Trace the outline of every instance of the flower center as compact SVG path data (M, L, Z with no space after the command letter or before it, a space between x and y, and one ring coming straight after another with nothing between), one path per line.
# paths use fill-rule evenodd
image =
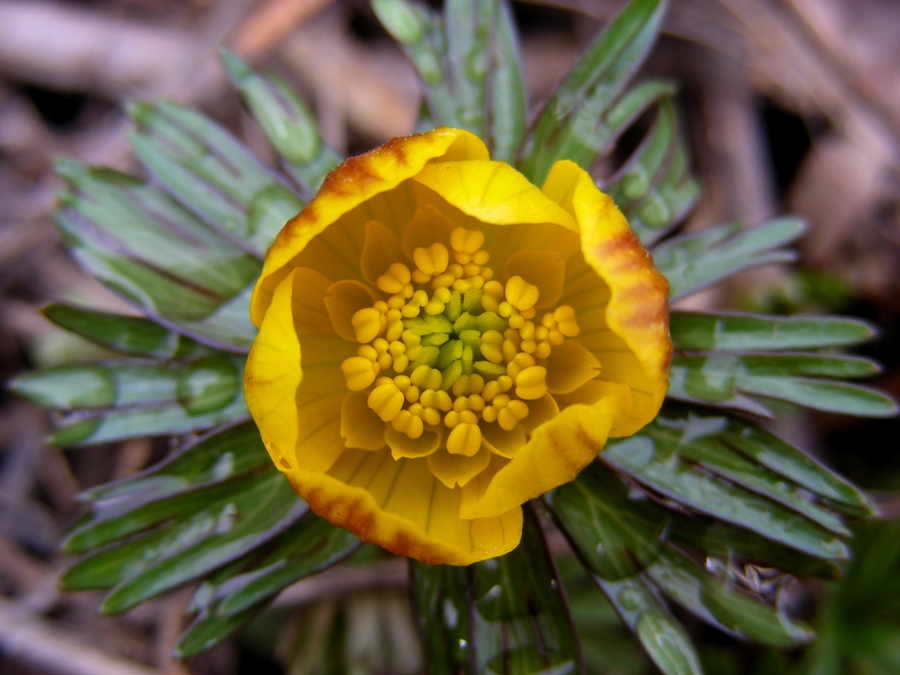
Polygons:
M547 395L546 362L553 348L580 333L573 308L565 304L545 313L536 321L539 288L516 275L502 283L494 278L481 231L456 228L450 236L451 251L440 242L413 251L413 267L397 261L375 283L383 299L354 313L351 321L359 347L358 354L341 363L348 389L360 392L369 388L368 406L385 422L412 440L421 437L426 430L444 428L447 452L471 458L482 446L481 422L498 425L503 431L512 431L529 413L529 402Z

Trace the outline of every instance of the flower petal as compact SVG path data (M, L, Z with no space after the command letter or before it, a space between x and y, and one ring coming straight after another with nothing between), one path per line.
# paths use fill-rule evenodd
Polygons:
M560 345L553 347L546 364L547 374L546 382L548 390L553 394L570 392L597 376L601 371L601 364L591 352L575 340L568 340Z
M328 330L319 325L326 314L323 296L307 290L322 288L324 277L305 267L292 272L279 286L273 296L271 311L267 313L247 360L244 376L244 388L247 404L260 430L263 441L277 466L329 466L343 451L344 445L340 432L342 402L347 393L346 388L333 371L348 354L345 342ZM301 446L315 450L301 459L295 450Z
M341 435L345 440L346 447L367 450L378 450L385 447L385 424L367 404L367 394L362 392L348 392L341 406Z
M608 286L609 299L603 312L603 323L610 332L598 342L591 344L591 332L603 333L599 326L585 329L586 311L569 300L569 293L576 293L576 285L567 286L562 301L573 305L582 330L578 340L594 353L603 365L603 379L628 385L633 392L633 407L630 413L614 423L609 435L622 436L634 433L651 420L658 411L668 387L668 367L672 351L668 328L668 283L653 265L650 255L643 247L610 197L599 191L589 175L572 162L560 161L554 165L542 189L549 198L557 202L576 219L581 236L581 248L585 261Z
M539 296L534 308L539 309L555 306L562 295L565 281L565 262L559 253L555 251L524 250L514 253L507 261L503 278L508 279L514 276L519 276L539 289Z
M504 430L497 423L482 423L482 437L483 445L493 453L502 457L509 458L513 457L518 450L525 445L526 439L525 432L521 423L516 425L512 430L508 431ZM530 414L531 402L529 402L529 416Z
M324 301L333 330L342 338L349 342L356 342L356 332L352 323L352 318L355 312L362 309L371 307L375 299L368 286L354 280L340 280L331 285L327 290Z
M457 485L461 487L465 485L473 478L484 470L490 462L491 454L487 447L482 447L471 458L464 455L450 453L443 449L428 456L427 460L429 469L443 484L450 488Z
M374 287L379 277L389 270L392 264L403 261L403 254L399 239L393 231L379 221L371 220L365 224L365 242L360 261L361 272L366 281Z
M318 515L357 534L362 540L375 543L398 555L412 557L430 564L467 565L503 554L515 548L521 538L522 512L518 506L496 517L462 520L459 516L461 494L459 489L449 489L432 475L424 459L394 461L386 449L379 452L350 451L326 474L295 469L285 472L293 487Z
M538 399L531 400L527 403L529 411L527 416L519 422L526 433L531 434L538 426L555 418L559 415L560 409L554 396L550 394L546 394Z
M384 436L395 460L402 458L424 458L435 452L440 445L442 438L439 433L427 429L423 431L421 436L415 439L411 438L404 433L397 431L392 426L387 425Z
M326 268L336 271L335 278L355 278L360 275L359 262L364 242L363 226L370 216L355 224L359 232L345 232L343 237L351 246L341 248L341 229L347 225L338 220L377 195L393 189L418 173L430 161L443 161L488 159L487 149L477 137L466 131L442 128L428 133L394 139L372 151L346 160L327 177L316 197L280 231L268 253L251 301L251 317L256 325L260 325L277 286L298 263L297 258L306 250ZM336 230L333 242L317 236L327 228Z
M516 504L521 504L571 480L592 461L605 444L610 430L618 418L627 413L631 403L627 386L611 385L605 396L593 405L574 405L562 410L559 416L534 430L529 440L504 467L499 470L488 485L482 498L461 508L460 515L464 518L486 517L504 512Z

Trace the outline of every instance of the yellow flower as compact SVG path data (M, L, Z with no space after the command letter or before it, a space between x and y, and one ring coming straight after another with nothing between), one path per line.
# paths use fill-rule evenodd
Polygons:
M667 285L609 197L600 192L586 173L570 161L557 162L540 190L506 163L491 161L484 143L468 132L446 128L397 140L343 163L328 177L314 200L285 226L270 249L252 299L251 316L260 330L247 361L244 386L248 405L275 464L315 513L393 552L431 563L464 565L507 553L520 542L523 502L573 479L601 450L608 438L632 435L656 415L666 391L671 344L668 333Z

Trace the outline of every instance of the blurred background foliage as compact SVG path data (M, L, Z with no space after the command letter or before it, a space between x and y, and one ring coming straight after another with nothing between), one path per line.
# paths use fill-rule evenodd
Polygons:
M243 294L267 241L338 159L414 128L423 94L442 120L476 126L487 122L456 114L479 95L477 88L454 100L428 73L429 55L441 48L439 31L426 40L386 21L407 54L377 21L387 3L349 0L30 0L0 1L0 366L4 381L29 369L136 354L190 364L167 372L121 361L115 368L65 366L68 388L31 378L22 392L45 405L84 410L122 403L100 420L73 414L56 421L55 442L93 444L64 452L48 444L47 419L5 391L0 397L0 665L6 673L418 672L422 657L406 591L407 567L285 508L270 472L253 473L259 453L226 468L219 459L252 440L253 430L241 425L132 482L122 494L103 483L132 477L173 450L166 441L128 436L181 430L174 419L186 409L185 430L242 418L246 413L235 395L242 360L204 347L208 338L238 354L252 337ZM646 242L695 203L684 229L697 235L659 246L654 257L672 273L695 250L716 248L718 264L671 278L685 312L672 330L685 350L713 349L701 312L734 308L778 314L843 313L879 324L880 337L853 350L886 366L870 385L900 395L900 207L899 6L886 0L679 0L661 21L663 34L638 74L635 95L604 120L604 130L622 124L623 138L595 136L596 169ZM755 638L787 646L802 640L806 620L822 638L806 648L774 651L731 637L676 608L674 624L659 613L652 634L675 643L690 638L707 673L892 673L900 671L900 615L895 587L900 569L898 422L835 415L858 399L856 390L806 390L804 375L855 377L872 374L867 360L825 356L778 363L799 378L787 402L772 400L771 356L702 365L738 383L729 391L692 378L698 367L687 354L674 364L672 397L774 414L770 428L868 490L884 519L852 523L851 558L838 581L795 581L765 566L728 565L727 550L760 543L697 530L697 519L671 517L669 541L724 545L726 554L706 560L716 575L777 602L781 632L767 628L773 616L760 613ZM487 130L498 155L511 157L527 126L502 101L544 101L602 28L626 3L615 0L516 1L503 21L518 26L525 80L501 68L493 83L507 93L485 119L507 121ZM532 514L523 549L540 576L543 544L528 533L545 524L589 672L648 673L654 668L611 606L580 566L543 510ZM470 620L500 621L518 639L548 638L565 652L567 626L518 627L514 609L485 595L510 562L470 574L411 568L419 592L412 604L426 621L467 614L422 589L458 590L475 602ZM212 485L199 501L184 497L173 506L191 518L159 534L153 576L129 584L129 549L106 548L86 566L59 552L63 539L71 553L102 546L163 517L153 500L206 479ZM632 199L643 192L627 158L666 125L687 135L668 166L697 174L702 192L689 180L657 201ZM279 158L266 141L265 97L289 105L294 88L311 107L325 142L277 148L281 167L301 188L296 195L271 177ZM249 561L237 557L200 586L140 602L226 560L236 540L263 529L270 533L268 575L240 574ZM712 418L679 435L680 408L670 407L648 433L658 452L687 452L692 462L716 462L702 441ZM136 208L178 220L185 242L137 222L147 260L118 266L115 234ZM675 553L657 548L657 533L625 517L628 532L603 531L606 541L643 542L653 581L671 595L666 576L689 570ZM53 322L94 340L82 340L42 319L36 309L52 300L133 315L134 309L74 265L63 241L81 262L153 318L197 337L185 338L136 317L127 325L57 303L44 311ZM808 577L836 577L824 539L813 536L805 553L771 548L772 564ZM811 225L798 244L801 266L755 268L687 298L749 256L781 262L800 228L773 218L788 211ZM859 324L843 323L812 337L800 327L783 326L787 346L854 345L869 336ZM629 586L627 556L606 555L592 568L609 598L628 590L632 601L660 602ZM689 490L627 463L636 453L620 443L608 463L672 500L690 499ZM583 146L566 139L526 147L521 166L539 176L555 152L567 156ZM180 274L196 255L217 265L190 271L199 288L191 295L161 279L146 285L150 268ZM606 497L589 506L604 513L622 513L608 469L597 468L583 479ZM579 489L563 489L548 502L565 530L566 517L588 512ZM166 193L196 197L198 184L227 192L227 200L194 201L193 213L169 209ZM230 620L236 625L257 616L237 637L183 663L170 653L194 654ZM162 98L199 108L241 139L250 153L179 105L140 105ZM210 548L165 556L206 527L225 532ZM260 615L273 590L346 557L350 562L293 585ZM714 587L699 605L722 609L710 623L728 628L729 597L714 605ZM824 508L805 513L841 538L847 533ZM215 495L214 478L247 473L233 493ZM675 106L664 103L658 116L640 115L641 107L678 89ZM428 631L449 662L459 636ZM67 588L117 587L110 595L59 592L62 571ZM239 181L204 160L210 147L230 164ZM743 235L728 227L698 234L706 225L738 220L751 227ZM145 495L145 510L121 510L122 495ZM736 320L734 339L750 340L762 329ZM260 81L243 62L275 71L282 80ZM82 491L101 507L94 519L83 519ZM156 176L154 183L136 183L137 159ZM201 611L185 642L185 611ZM203 236L209 219L222 225L217 236ZM124 173L87 170L80 164L109 166ZM552 616L557 598L537 598ZM50 215L56 203L65 207L54 228ZM529 133L538 140L547 130L539 121ZM237 54L218 61L220 44ZM251 525L234 529L235 512ZM737 519L748 526L752 509Z

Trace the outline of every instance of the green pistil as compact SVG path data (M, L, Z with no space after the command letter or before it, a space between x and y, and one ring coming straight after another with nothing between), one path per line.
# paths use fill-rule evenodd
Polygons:
M442 389L449 390L460 376L477 373L486 379L494 379L507 373L504 366L484 360L480 349L484 332L488 330L503 332L508 328L508 321L492 311L484 311L482 303L484 292L473 287L462 293L454 290L440 315L422 315L412 318L403 319L404 328L420 338L422 351L419 357L410 363L407 370L411 372L423 364L441 371L442 377Z

